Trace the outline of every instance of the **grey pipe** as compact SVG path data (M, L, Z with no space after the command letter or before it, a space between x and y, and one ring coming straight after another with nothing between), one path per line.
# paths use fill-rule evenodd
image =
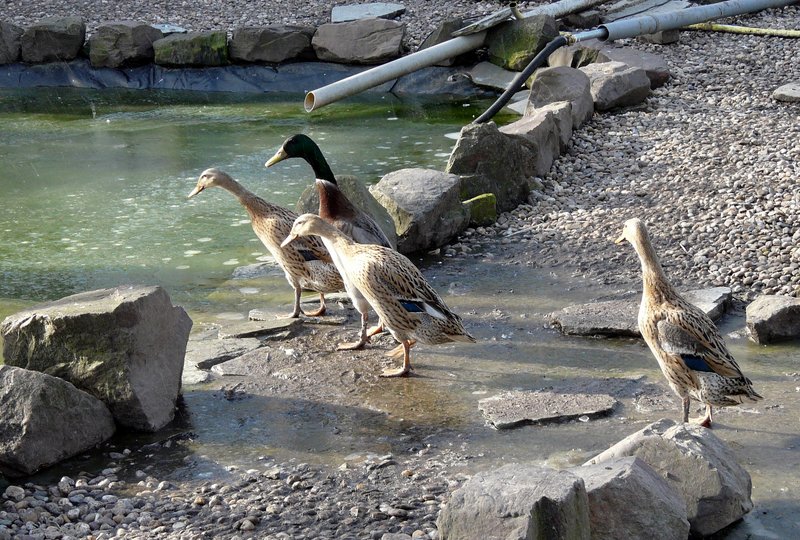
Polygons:
M698 6L664 13L649 15L644 15L632 18L615 21L601 25L597 29L604 29L608 33L604 40L615 40L634 37L640 35L675 29L688 25L715 19L778 7L784 7L796 3L798 0L730 0L720 3ZM576 37L581 33L577 33L573 35Z
M483 45L486 33L484 31L457 37L398 59L351 76L307 93L304 100L304 110L309 112L328 104L359 93L388 81L475 49ZM536 8L524 13L525 17L540 14L546 14L557 17L602 3L607 0L561 0L561 1Z

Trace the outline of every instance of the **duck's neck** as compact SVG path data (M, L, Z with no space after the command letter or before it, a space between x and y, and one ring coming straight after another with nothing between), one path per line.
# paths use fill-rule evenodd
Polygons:
M349 200L343 195L337 184L321 179L317 179L315 183L319 194L319 202L318 215L327 221L332 221L338 218L350 218L354 213L353 207Z
M246 188L241 184L229 176L220 176L217 180L217 185L225 189L234 195L245 208L249 210L258 204L264 204L265 201Z
M330 167L319 148L315 145L313 145L310 150L308 155L305 156L307 161L313 169L315 176L315 178L329 181L335 185L337 182L335 177Z
M646 297L650 297L659 300L673 293L672 287L667 278L664 272L654 248L648 237L633 245L640 259L643 283L643 291Z

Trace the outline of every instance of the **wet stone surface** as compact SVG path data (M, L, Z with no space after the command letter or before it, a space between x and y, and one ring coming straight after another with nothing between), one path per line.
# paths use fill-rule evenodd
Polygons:
M576 419L584 421L611 413L618 402L611 396L604 394L567 394L550 391L512 391L480 400L478 406L488 422L497 429L506 429L528 424L541 424L566 421Z

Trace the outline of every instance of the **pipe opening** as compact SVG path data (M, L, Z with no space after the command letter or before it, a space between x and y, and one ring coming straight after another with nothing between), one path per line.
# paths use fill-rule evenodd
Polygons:
M313 91L309 91L306 95L304 99L304 108L306 112L313 112L315 105L315 97Z

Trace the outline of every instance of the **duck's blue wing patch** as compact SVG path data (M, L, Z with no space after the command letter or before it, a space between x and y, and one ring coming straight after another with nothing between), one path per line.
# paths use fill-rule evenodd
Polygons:
M713 372L713 370L706 362L703 357L695 355L686 354L682 354L681 358L688 368L694 371L705 372Z
M424 307L421 302L409 300L400 300L401 304L405 310L411 313L421 313L426 311Z

